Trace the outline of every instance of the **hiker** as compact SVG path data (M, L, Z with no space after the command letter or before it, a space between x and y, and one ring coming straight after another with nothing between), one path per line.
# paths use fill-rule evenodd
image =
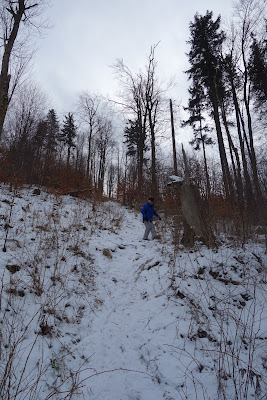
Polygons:
M155 215L160 220L162 219L154 209L154 198L150 197L149 197L148 201L143 206L141 212L143 216L143 221L145 225L145 232L143 238L143 240L149 240L148 236L151 231L152 236L152 240L156 238L156 234L155 229L153 222L153 215Z

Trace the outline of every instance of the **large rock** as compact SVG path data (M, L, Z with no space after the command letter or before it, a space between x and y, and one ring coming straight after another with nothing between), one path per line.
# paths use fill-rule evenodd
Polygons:
M190 247L194 244L195 238L198 238L208 246L212 247L216 246L215 237L210 226L210 222L205 214L207 206L205 207L204 201L201 197L198 188L191 181L188 168L186 155L184 150L182 147L185 167L185 177L183 178L176 176L170 176L169 179L168 185L170 185L179 191L181 202L181 209L184 220L184 232L182 242L186 247Z

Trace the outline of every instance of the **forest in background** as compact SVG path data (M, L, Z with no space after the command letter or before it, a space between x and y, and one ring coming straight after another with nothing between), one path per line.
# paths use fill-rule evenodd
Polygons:
M264 400L267 386L266 323L266 274L267 240L266 227L267 173L266 134L267 77L266 48L266 0L236 0L229 28L223 26L221 18L210 11L192 16L188 31L188 68L184 76L188 81L188 102L179 104L177 98L171 98L171 86L161 80L157 56L160 43L152 43L143 67L134 72L120 59L114 60L113 69L121 95L113 99L88 91L81 92L73 100L74 107L62 118L49 101L48 97L30 77L29 66L34 60L34 40L50 26L45 20L47 1L2 0L0 14L0 243L1 247L0 334L0 398L4 400L93 399L129 399ZM148 196L154 196L161 220L155 222L157 239L144 242L140 207ZM163 146L170 142L168 154Z
M240 0L235 3L232 19L228 30L222 29L221 18L208 11L203 15L195 14L189 24L188 37L189 51L187 55L190 67L185 73L188 79L189 102L178 106L175 98L170 100L168 85L161 81L157 68L157 44L152 44L145 64L139 71L133 71L119 58L112 66L120 89L120 99L106 99L99 94L84 91L73 100L75 107L60 121L56 110L50 106L45 93L25 75L28 63L33 57L32 40L33 32L45 30L47 25L42 20L45 2L39 5L31 0L3 0L1 8L1 31L0 120L0 180L14 185L33 184L45 186L59 193L90 193L91 197L115 199L131 206L139 206L147 196L153 195L166 211L175 212L172 199L177 197L166 185L169 175L184 176L184 161L181 150L177 145L178 133L185 129L191 128L193 136L189 138L193 151L187 155L191 180L200 193L202 206L207 210L206 217L214 221L222 220L233 222L234 232L246 237L251 224L264 225L266 221L265 209L267 188L266 147L265 143L267 94L266 23L266 0ZM167 136L173 139L168 157L161 147L162 139ZM118 118L126 122L123 130L118 123ZM213 152L207 149L213 145Z

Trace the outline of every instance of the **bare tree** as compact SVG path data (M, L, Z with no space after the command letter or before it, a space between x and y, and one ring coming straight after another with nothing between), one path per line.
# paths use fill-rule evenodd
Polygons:
M121 105L126 116L126 117L134 122L136 126L138 137L138 153L137 157L138 161L138 188L140 192L142 192L143 182L144 155L145 151L145 145L147 134L147 130L148 110L144 103L145 97L144 90L145 86L144 81L144 77L142 73L134 74L124 63L122 59L118 59L116 63L113 67L117 77L123 89L121 95L122 102L115 102L120 105Z
M87 138L88 144L87 153L86 174L86 178L91 181L91 175L90 170L92 151L92 141L93 137L97 130L98 124L98 115L101 108L101 104L102 100L100 95L96 94L91 94L85 91L80 94L78 99L77 106L78 114L84 126L87 133Z
M238 24L237 47L237 52L239 52L241 61L240 64L240 69L242 74L243 92L243 100L246 112L246 127L241 112L240 116L245 142L247 146L248 152L250 158L253 177L253 181L258 201L261 199L261 193L258 175L257 163L254 142L254 135L251 110L251 84L249 80L248 61L249 63L249 52L253 39L253 34L255 34L263 28L266 28L266 22L265 18L266 14L266 0L239 0L235 5L235 12ZM246 133L246 128L248 132L248 139Z
M134 123L138 137L138 152L137 156L138 164L138 184L139 192L143 192L143 181L144 155L146 147L146 139L149 134L150 139L151 159L151 189L153 193L157 193L156 149L156 138L157 128L160 111L160 107L164 91L161 87L156 74L156 69L157 63L155 59L155 53L156 45L151 46L150 53L148 57L148 62L144 70L134 74L124 63L123 60L117 60L117 62L113 67L122 86L123 90L121 94L122 102L117 104L121 105L128 119Z
M172 139L173 157L173 166L174 174L178 176L177 160L176 144L175 135L174 121L173 110L172 99L169 99L170 104L170 108L171 126Z
M35 157L41 158L38 147L39 145L36 140L36 134L38 123L44 118L43 110L46 103L46 96L37 85L31 82L26 83L19 88L12 101L12 106L7 116L7 132L5 136L5 143L11 151L14 158L14 164L17 170L27 169L30 174Z
M157 64L155 58L155 50L158 45L153 45L150 50L150 54L148 58L148 64L146 68L144 83L145 81L145 88L144 92L145 96L144 101L148 116L148 123L150 136L151 150L151 176L152 180L151 185L152 193L156 194L158 190L157 186L156 165L156 127L158 120L159 109L162 98L162 94L163 92L158 81L156 74L156 68Z
M110 198L112 198L114 193L115 185L116 170L116 166L111 162L108 167L107 170L107 196Z
M32 51L29 45L33 29L39 29L43 24L38 20L44 9L45 1L37 2L34 0L3 0L0 10L0 19L1 61L0 84L0 136L1 136L8 107L15 89L24 70L27 63L31 57ZM16 59L14 63L15 67L12 69L12 59ZM23 24L23 30L21 27Z
M109 152L114 146L114 139L113 141L114 133L114 128L112 119L107 116L99 116L97 120L97 133L94 141L95 143L95 160L93 161L95 168L95 186L98 192L102 197L104 186L105 176L107 167L107 163Z
M83 132L78 131L76 142L76 157L75 166L76 172L81 172L81 173L85 171L84 152L84 150L86 143L87 136L87 132L81 131Z

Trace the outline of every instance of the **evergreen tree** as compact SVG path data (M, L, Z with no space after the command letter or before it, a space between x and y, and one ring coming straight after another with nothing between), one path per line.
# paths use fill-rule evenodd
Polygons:
M249 76L252 83L252 89L255 95L258 107L264 107L266 113L267 97L267 40L259 41L254 37L253 42L251 46L251 51L248 68L249 70ZM264 110L262 108L262 114Z
M50 109L44 122L45 122L42 127L42 134L45 134L44 146L45 148L44 171L45 175L43 176L47 175L48 171L54 163L54 156L56 152L58 135L59 133L59 124L58 119L56 113L54 109Z
M193 128L194 138L189 144L193 145L195 150L199 150L201 146L203 153L204 163L205 169L207 189L207 196L209 199L210 191L210 182L209 178L205 146L213 143L212 139L206 134L209 130L208 126L205 123L205 119L203 115L205 110L206 106L205 94L202 86L198 84L198 82L194 80L192 85L189 90L190 97L188 103L188 107L184 107L190 114L189 120L183 121L183 125L189 125Z
M148 161L144 154L148 149L147 145L143 139L143 133L138 120L133 121L129 120L124 132L125 141L123 142L126 144L127 148L126 156L132 157L131 169L133 177L133 181L136 181L136 175L140 169L140 164L145 165Z
M124 131L125 142L127 146L127 156L129 155L134 157L139 158L140 138L140 131L138 121L133 121L129 120L127 125Z
M190 113L189 120L183 121L183 125L188 125L192 126L194 135L194 139L189 144L193 145L195 150L199 150L200 146L202 143L205 145L213 143L212 139L204 132L208 132L209 130L208 126L205 123L205 117L202 115L205 111L206 106L205 101L205 95L202 87L195 82L189 89L190 97L188 103L188 107L183 108Z
M46 141L47 155L49 156L54 152L56 151L57 141L59 133L59 125L58 118L54 109L50 109L48 113L45 121L46 123L46 130L47 128L46 137Z
M61 141L67 146L68 150L67 161L67 165L69 165L71 148L77 147L75 146L74 140L77 134L76 132L77 128L75 125L74 118L72 113L67 113L69 114L65 115L65 119L63 122L63 127L59 136L59 140Z
M35 134L33 137L33 144L37 159L38 158L40 158L44 145L48 129L47 128L47 122L43 120L42 120L38 123Z
M191 68L185 73L189 74L189 78L198 83L203 89L203 95L212 108L212 114L216 129L219 150L224 184L227 197L234 192L226 154L222 132L219 112L220 100L223 96L224 88L222 82L222 65L221 61L222 45L225 39L224 31L220 31L220 15L214 22L212 12L207 11L206 15L202 16L197 13L194 18L194 22L190 22L190 29L191 37L189 41L191 48L188 55Z

